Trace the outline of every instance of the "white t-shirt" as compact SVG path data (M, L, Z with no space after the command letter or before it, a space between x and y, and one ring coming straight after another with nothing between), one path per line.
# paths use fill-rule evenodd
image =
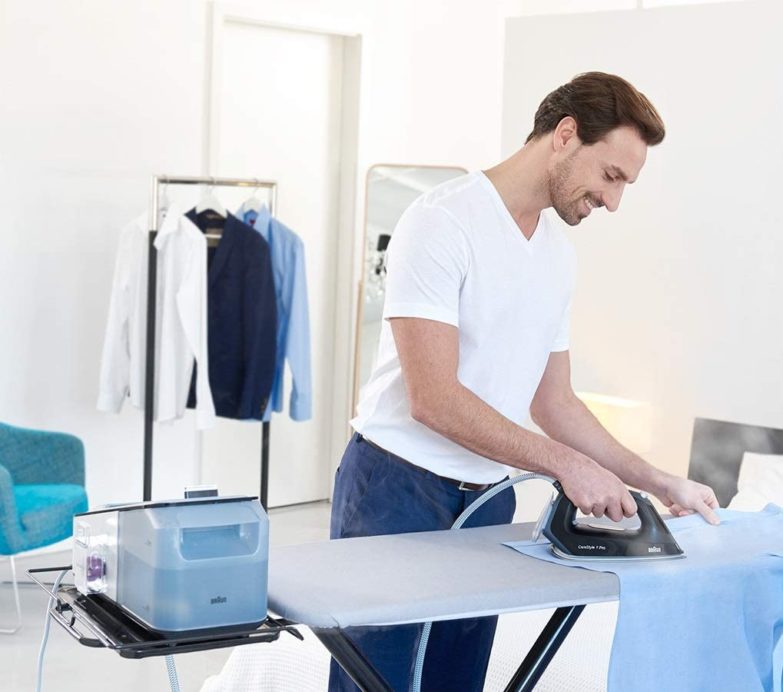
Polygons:
M560 226L543 213L529 241L519 229L492 183L482 172L476 172L446 182L416 200L401 217L387 249L387 281L381 335L375 368L361 393L357 417L351 421L353 428L381 447L438 475L473 483L493 483L509 474L506 466L476 454L412 419L389 317L415 317L439 321L459 327L459 381L488 404L519 425L527 420L529 407L552 351L568 350L570 301L574 283L575 253Z

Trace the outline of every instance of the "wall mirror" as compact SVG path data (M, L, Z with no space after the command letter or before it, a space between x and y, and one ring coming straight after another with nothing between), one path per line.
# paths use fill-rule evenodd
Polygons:
M398 165L382 164L370 167L367 175L362 277L359 288L354 367L353 404L352 409L355 413L360 389L367 381L374 365L381 328L382 313L385 291L385 255L387 246L396 225L403 212L417 197L443 182L467 173L465 168L424 165Z

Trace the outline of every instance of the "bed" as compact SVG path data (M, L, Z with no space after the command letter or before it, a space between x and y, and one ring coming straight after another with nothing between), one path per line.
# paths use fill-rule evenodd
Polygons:
M774 428L701 418L697 418L694 423L692 438L688 477L694 480L710 485L715 491L721 507L728 507L738 493L738 483L743 459L747 453L759 455L783 455L783 430ZM773 497L772 499L781 504L783 500Z

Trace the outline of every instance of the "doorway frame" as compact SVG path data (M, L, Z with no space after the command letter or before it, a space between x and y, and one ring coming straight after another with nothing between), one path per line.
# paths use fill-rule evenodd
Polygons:
M362 34L360 27L343 22L332 23L320 17L315 23L303 22L299 16L293 17L270 16L271 9L256 9L230 2L214 1L209 9L204 117L205 126L202 159L202 175L215 175L220 147L220 95L222 87L224 29L228 23L305 33L313 33L341 39L343 51L341 82L339 171L337 186L337 228L334 236L337 244L335 271L334 302L336 313L332 345L334 360L331 378L331 419L328 423L325 455L330 461L330 479L334 474L349 436L352 393L353 351L353 285L358 192L358 166L362 53ZM199 432L197 475L202 478L202 446ZM334 485L331 481L326 494L330 500Z

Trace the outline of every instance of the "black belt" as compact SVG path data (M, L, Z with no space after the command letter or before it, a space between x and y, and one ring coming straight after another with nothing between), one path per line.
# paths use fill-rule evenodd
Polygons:
M471 483L437 475L433 473L438 478L453 485L457 486L459 490L468 491L484 491L495 485L495 483L483 484ZM428 472L427 470L412 463L384 449L359 433L357 433L357 437L358 441L366 443L371 447L408 466L420 472Z

